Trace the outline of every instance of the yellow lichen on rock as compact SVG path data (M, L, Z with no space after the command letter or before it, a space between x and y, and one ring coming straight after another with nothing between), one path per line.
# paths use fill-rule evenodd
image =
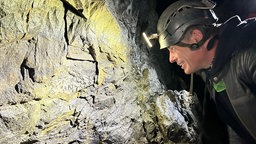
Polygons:
M122 61L126 61L126 47L125 42L123 38L121 30L116 20L113 15L109 12L105 6L100 7L102 8L98 8L92 16L91 19L91 24L93 28L94 32L96 32L99 41L101 45L100 44L101 49L103 52L117 54L119 60L117 60L116 59L117 63L120 59Z
M92 12L89 19L90 25L89 23L90 27L97 37L97 42L99 45L99 49L94 51L96 51L96 58L98 62L99 70L98 84L101 85L105 78L107 77L106 72L107 71L109 72L109 69L117 69L126 67L124 66L127 60L127 45L124 39L123 34L116 20L113 15L107 8L104 4L98 4L97 6L98 8Z
M60 125L61 126L65 125L64 126L69 124L70 122L69 120L72 114L73 114L73 110L72 112L71 110L67 112L58 116L57 118L50 122L44 130L42 130L41 135L44 135L51 132L52 131L57 131L57 129L61 129Z

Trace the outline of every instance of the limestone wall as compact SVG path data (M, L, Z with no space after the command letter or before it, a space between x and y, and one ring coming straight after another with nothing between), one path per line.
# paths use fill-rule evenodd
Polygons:
M144 22L151 23L146 29L154 29L157 18L154 11L154 1L140 0L55 0L0 0L0 125L0 143L47 143L51 144L62 143L144 143L172 143L176 142L191 143L196 141L198 133L196 119L187 119L193 117L192 108L194 103L193 98L188 96L186 92L166 91L164 87L159 80L154 65L150 60L150 51L141 40L140 36ZM183 99L183 103L178 102Z

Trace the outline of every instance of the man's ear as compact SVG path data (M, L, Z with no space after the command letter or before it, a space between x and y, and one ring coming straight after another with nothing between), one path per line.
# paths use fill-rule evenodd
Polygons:
M192 31L192 35L193 41L194 39L196 43L200 41L200 39L201 41L203 37L203 33L198 29L195 29Z

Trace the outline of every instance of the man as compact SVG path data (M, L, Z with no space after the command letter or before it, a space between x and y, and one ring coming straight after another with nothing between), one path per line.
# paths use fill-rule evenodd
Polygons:
M158 22L157 29L159 43L161 48L167 48L170 54L169 59L171 63L176 62L183 69L186 74L196 73L201 75L205 81L209 91L210 95L204 97L202 131L202 137L200 142L205 144L240 143L252 144L256 143L256 19L250 19L241 21L239 17L235 16L231 18L226 22L222 24L217 24L218 19L212 10L214 6L212 2L204 0L200 1L192 0L179 0L168 7L161 15ZM233 134L238 135L237 139Z

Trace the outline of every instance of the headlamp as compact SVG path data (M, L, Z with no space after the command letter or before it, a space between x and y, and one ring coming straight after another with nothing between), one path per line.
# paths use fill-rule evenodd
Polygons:
M158 38L158 34L156 33L149 35L151 36L146 36L148 35L144 32L142 34L145 40L149 47L152 47L153 46L150 40L153 39L157 39Z

